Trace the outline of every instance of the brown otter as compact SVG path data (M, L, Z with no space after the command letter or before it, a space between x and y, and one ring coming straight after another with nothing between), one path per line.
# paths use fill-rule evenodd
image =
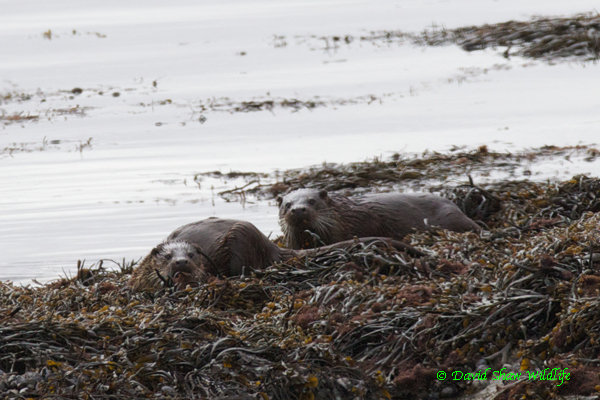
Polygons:
M293 250L282 248L273 243L252 224L245 221L222 219L213 217L182 226L170 234L163 243L154 248L133 272L129 285L137 290L148 291L160 287L161 281L172 280L176 288L180 289L206 281L208 275L225 276L243 275L245 267L252 269L264 269L276 262L286 261L295 257L317 256L332 249L349 247L359 242L368 244L379 241L400 251L405 251L413 256L423 256L424 254L408 245L386 238L369 237L357 239L309 250Z
M313 247L316 243L309 231L317 235L325 245L349 239L353 237L372 236L388 237L396 239L401 239L415 228L419 230L426 230L428 226L435 226L454 231L461 232L480 229L478 225L464 214L455 204L445 198L429 194L407 194L393 193L369 195L355 201L341 195L317 189L299 189L277 198L279 209L279 222L283 231L285 245L293 249Z
M183 289L189 284L193 284L206 280L206 273L203 267L202 252L198 246L192 243L181 241L171 241L162 243L154 248L142 261L138 267L132 271L132 275L129 281L129 285L135 290L142 291L152 290L160 285L161 281L165 283L169 280L177 289Z

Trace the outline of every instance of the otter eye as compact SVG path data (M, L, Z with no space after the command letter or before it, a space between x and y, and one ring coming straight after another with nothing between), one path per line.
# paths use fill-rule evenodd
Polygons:
M166 260L170 260L172 259L172 255L171 254L167 254L166 256L165 254L165 258Z
M308 201L309 205L314 205L316 204L316 200L315 199L311 199Z
M288 209L291 207L291 202L287 202L289 203L286 203L285 208Z
M190 258L194 258L195 256L195 254L191 252L187 253L187 256Z

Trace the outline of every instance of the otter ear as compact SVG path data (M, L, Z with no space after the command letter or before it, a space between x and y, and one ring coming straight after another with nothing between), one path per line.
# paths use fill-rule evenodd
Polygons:
M160 252L162 248L162 244L153 248L150 253L150 256L154 257L158 255Z
M325 199L328 195L328 192L326 190L323 190L319 191L319 196L321 199Z
M281 205L283 201L283 197L280 195L278 195L276 199L278 206L282 206Z

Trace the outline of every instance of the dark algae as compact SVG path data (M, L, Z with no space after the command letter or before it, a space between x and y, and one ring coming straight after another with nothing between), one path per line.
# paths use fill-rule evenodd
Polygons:
M595 61L600 57L600 14L596 11L567 17L538 16L526 21L508 21L500 23L449 29L443 26L435 25L419 33L406 32L399 30L373 31L358 37L346 35L343 41L337 36L301 38L312 44L315 39L321 41L324 45L323 50L330 51L345 45L351 46L355 43L371 43L377 46L407 43L418 46L435 46L456 45L467 52L486 50L500 50L505 58L517 56L554 62L562 60ZM285 40L281 35L274 40L274 47Z
M481 183L481 173L490 168L521 169L521 158L532 164L550 157L596 157L596 149L583 146L567 148L548 147L517 154L498 154L484 148L423 155L336 166L328 164L301 171L279 172L279 184L331 189L338 182L341 191L393 187L399 182L415 188L430 188L451 199L484 228L481 232L460 233L433 229L407 235L404 242L423 252L412 255L389 247L363 243L286 261L242 276L210 277L199 285L178 290L167 284L150 293L136 292L126 285L134 265L123 263L115 270L106 269L107 263L79 268L76 276L34 288L0 282L0 393L3 398L88 398L315 399L426 399L465 395L481 390L484 383L498 383L487 399L545 399L565 395L595 395L599 386L600 308L599 178L581 175L557 182L537 182L517 177ZM455 186L443 184L440 173L454 178ZM439 370L451 377L461 372L461 379L439 379ZM266 185L263 196L273 196Z

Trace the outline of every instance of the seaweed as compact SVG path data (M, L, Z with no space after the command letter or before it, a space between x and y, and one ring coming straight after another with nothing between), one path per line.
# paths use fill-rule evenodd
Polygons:
M500 382L486 395L497 400L515 398L543 399L555 396L596 394L599 383L600 258L598 197L600 179L579 175L562 182L505 180L476 185L474 176L491 168L520 168L520 161L534 162L548 157L591 156L596 150L582 146L575 148L544 147L519 154L495 153L483 148L410 157L395 155L392 159L338 166L328 164L307 170L278 172L283 184L326 188L335 181L354 181L356 193L373 188L393 188L398 181L435 188L481 219L482 232L457 233L441 230L411 233L404 241L424 253L411 255L382 246L359 244L300 259L293 259L231 279L213 277L205 284L178 291L168 285L152 294L134 292L126 283L136 263L123 261L115 271L102 263L86 267L80 262L75 276L36 287L0 283L0 393L5 397L109 398L300 399L425 399L464 395L482 390L480 381L438 380L437 372L476 372L486 368L536 372L551 368L568 368L572 378L559 386L555 381L527 380ZM453 180L455 174L466 174L467 179L452 186L440 186L440 172ZM409 167L426 179L404 179L402 173ZM235 172L230 178L257 179L258 175Z

